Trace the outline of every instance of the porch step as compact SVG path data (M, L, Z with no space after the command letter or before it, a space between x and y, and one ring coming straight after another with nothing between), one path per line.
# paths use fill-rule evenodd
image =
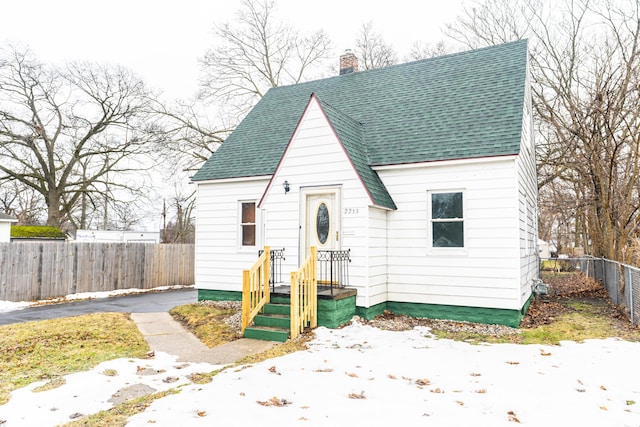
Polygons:
M269 303L264 305L262 313L267 314L277 314L289 316L291 308L289 304Z
M254 324L257 326L264 326L275 327L286 330L290 328L290 314L270 314L264 313L257 315L254 319Z
M290 305L286 304L277 304L269 303L264 306L261 313L254 318L254 325L245 328L244 337L249 338L272 341L284 342L290 337Z
M254 326L249 327L245 328L244 334L245 338L249 338L270 341L284 342L288 339L290 334L289 329L284 329L275 327L265 326Z

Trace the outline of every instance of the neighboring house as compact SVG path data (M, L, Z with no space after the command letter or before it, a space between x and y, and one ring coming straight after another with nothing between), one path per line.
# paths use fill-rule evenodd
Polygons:
M17 218L0 212L0 243L5 242L10 242L11 228L12 223L17 223Z
M541 239L538 239L538 245L539 257L542 259L546 259L551 258L551 254L550 245L549 243Z
M270 89L222 145L192 178L197 185L196 282L200 299L238 299L242 288L242 271L254 262L261 247L284 248L283 274L296 269L313 245L323 250L350 250L349 287L356 290L354 313L370 318L387 310L419 316L517 325L528 306L537 275L537 193L527 41L516 42L363 72L349 72L353 64L337 77ZM341 64L352 58L343 55Z
M160 232L134 231L101 230L100 230L76 230L75 242L114 242L118 243L122 242L129 243L160 243Z

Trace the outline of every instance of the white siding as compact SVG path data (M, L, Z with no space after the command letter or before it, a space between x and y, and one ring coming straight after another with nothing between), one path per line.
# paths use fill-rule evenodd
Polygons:
M512 309L520 309L520 281L519 277L517 180L514 158L490 159L429 164L418 167L381 168L378 172L399 209L387 214L388 234L388 277L387 296L390 301L440 304ZM465 248L430 248L428 237L428 191L463 191Z
M301 235L304 207L304 191L322 187L339 189L341 214L341 248L351 249L350 286L357 288L357 306L368 307L386 301L409 302L495 308L520 309L530 294L530 285L535 273L536 211L536 185L534 152L532 142L530 101L525 109L521 156L517 157L453 161L428 164L379 168L378 173L398 207L394 212L374 207L356 172L316 100L312 98L273 177L199 183L196 252L196 287L204 289L241 291L242 272L256 260L257 248L243 249L238 246L238 200L262 200L263 237L257 244L284 249L283 280L299 265L299 250L305 239ZM430 191L463 191L465 248L431 249L429 243L428 195ZM287 180L291 190L285 194L282 184Z
M268 182L267 178L257 180L239 180L235 182L226 181L198 183L196 227L196 250L195 287L201 289L242 291L242 271L251 266L258 256L257 252L258 248L241 248L239 244L239 218L238 205L239 201L254 200L258 202ZM257 244L260 245L260 227L258 223L256 228Z
M520 238L520 301L523 305L531 294L533 280L538 278L537 229L537 181L535 159L535 147L533 137L533 130L531 96L528 81L526 88L522 130L521 153L517 160L518 177L519 220Z
M362 306L369 307L387 301L387 283L388 277L387 254L388 242L387 217L389 211L373 207L370 207L368 214L368 264L367 268L368 272L368 288L367 299Z
M323 186L340 188L341 198L340 202L342 216L341 225L341 249L351 249L349 285L357 289L357 305L364 305L368 295L369 272L367 259L368 251L367 228L370 200L342 145L338 140L316 100L312 99L296 130L270 185L261 206L266 212L268 223L266 231L266 244L276 248L285 247L285 259L282 272L286 276L299 265L299 245L304 244L304 239L301 235L302 208L305 201L301 190ZM286 179L290 184L290 192L285 195L282 184Z
M11 222L7 221L0 221L0 242L9 242L10 238Z

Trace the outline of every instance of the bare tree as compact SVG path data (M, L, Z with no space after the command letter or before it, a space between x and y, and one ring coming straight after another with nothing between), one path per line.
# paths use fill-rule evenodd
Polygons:
M359 33L356 39L356 46L355 53L359 60L358 64L360 69L365 70L380 68L386 67L397 63L397 55L392 46L385 41L381 34L374 29L372 22L367 22L362 25Z
M203 94L225 104L233 103L242 112L246 112L269 88L303 81L316 65L328 56L331 45L327 36L321 29L304 36L277 19L275 2L268 0L255 1L243 0L235 22L215 26L216 45L208 51L202 60L204 75L202 82Z
M47 66L38 62L29 51L16 48L0 51L0 184L15 183L23 188L31 189L43 198L47 211L46 224L76 228L86 226L86 210L90 205L94 206L107 195L115 203L123 192L136 192L142 183L139 179L141 164L136 162L136 157L152 150L145 132L145 118L148 111L149 95L142 82L122 68L80 63L74 63L62 68Z
M441 40L434 44L426 43L428 42L417 41L414 43L408 56L406 60L409 61L415 61L430 58L442 56L453 52L452 48L448 46L443 40Z
M198 100L187 101L177 101L172 107L165 103L155 102L153 108L160 118L156 126L150 130L158 141L162 141L161 145L164 156L170 158L168 168L172 174L185 170L195 170L214 153L233 129L233 119L226 119L219 113L216 118L217 125L207 116L207 107Z
M640 230L639 164L640 160L640 112L637 107L640 99L640 2L605 0L597 1L579 0L555 2L553 13L549 13L549 3L532 4L524 1L488 0L467 10L449 29L451 35L473 47L527 37L531 40L531 64L534 107L540 123L538 158L539 162L540 188L564 181L565 185L553 185L554 192L541 192L541 196L574 201L575 211L573 222L574 244L592 245L594 255L628 262L634 257L630 249Z
M174 194L169 201L169 207L165 199L163 203L163 215L162 238L162 243L194 243L195 239L195 223L194 219L195 199L195 192L187 194L176 185ZM173 210L173 215L169 212Z
M18 225L41 225L46 215L46 208L42 202L42 198L32 189L21 186L16 182L8 182L0 187L0 210L8 214L15 216L18 220Z
M453 22L446 25L445 34L462 44L473 49L485 46L489 46L526 38L534 20L535 10L542 14L543 4L542 0L531 0L526 2L519 0L512 1L506 0L475 0L466 6Z

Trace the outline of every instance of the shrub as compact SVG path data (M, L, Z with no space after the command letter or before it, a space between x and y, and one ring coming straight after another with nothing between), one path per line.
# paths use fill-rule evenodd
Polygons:
M569 272L575 271L574 267L570 261L565 259L551 259L547 260L541 260L541 270L544 271Z
M15 225L11 227L11 238L40 238L61 239L65 239L66 237L65 233L60 229L56 227L52 226L17 226Z

